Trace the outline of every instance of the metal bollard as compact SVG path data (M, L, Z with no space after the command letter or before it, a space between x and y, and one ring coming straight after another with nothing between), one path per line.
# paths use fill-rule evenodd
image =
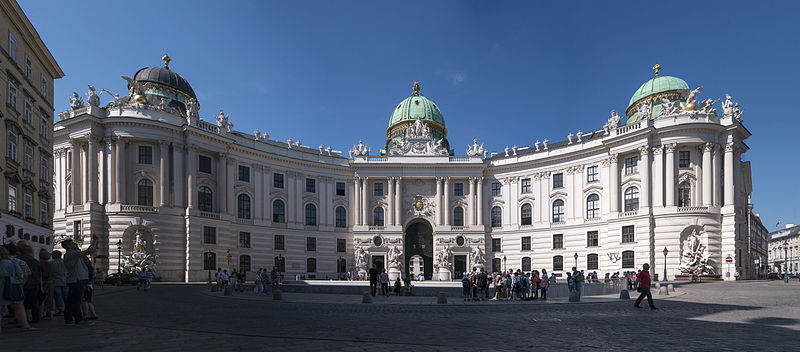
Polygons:
M668 291L666 287L661 287L659 290L659 295L669 295Z
M657 282L656 284L655 282L655 287L656 289L660 289L661 288L661 284Z
M673 284L669 284L667 287L668 291L672 292L676 292L675 291Z
M366 291L363 294L362 303L367 304L369 304L373 302L372 299L370 292Z
M224 296L232 296L232 288L230 286L226 286L224 289Z
M620 291L620 299L623 300L630 300L630 295L627 289L624 289Z
M441 291L438 293L437 300L437 304L447 304L447 297L445 293Z

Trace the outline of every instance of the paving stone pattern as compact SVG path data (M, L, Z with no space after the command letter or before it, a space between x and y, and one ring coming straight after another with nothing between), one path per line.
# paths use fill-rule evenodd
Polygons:
M434 298L377 297L374 304L360 304L360 296L286 294L285 300L278 302L250 293L236 293L232 298L210 293L205 285L156 284L150 292L139 292L130 287L97 288L94 300L101 318L91 327L66 327L61 320L45 321L37 325L42 331L24 333L5 323L0 338L0 351L375 351L486 351L554 349L581 350L631 350L635 349L680 351L697 350L797 350L797 342L792 339L800 328L800 283L756 282L685 284L677 287L679 295L664 299L655 295L658 311L632 308L633 301L621 301L608 297L586 298L582 303L548 302L517 302L465 303L457 297L449 297L448 305L437 305Z

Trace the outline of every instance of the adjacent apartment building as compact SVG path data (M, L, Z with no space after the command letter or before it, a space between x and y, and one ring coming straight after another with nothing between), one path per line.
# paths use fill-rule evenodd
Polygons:
M16 242L23 239L31 243L35 252L40 248L52 249L53 243L53 159L53 80L63 77L64 73L17 2L13 0L2 0L0 4L0 85L0 99L6 103L0 106L0 151L5 157L0 163L0 186L4 201L0 203L0 231L3 243Z

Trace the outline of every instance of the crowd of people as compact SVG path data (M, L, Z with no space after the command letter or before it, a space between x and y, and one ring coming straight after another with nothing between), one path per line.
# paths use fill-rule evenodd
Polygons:
M10 326L11 319L24 331L35 331L40 330L35 325L42 320L49 320L56 316L63 316L66 325L91 325L90 320L98 319L92 300L93 284L92 275L95 271L88 255L96 250L98 243L97 237L93 237L92 242L85 250L81 250L77 243L70 239L62 240L61 245L65 251L62 258L62 252L40 250L36 259L33 255L31 246L24 240L14 243L7 243L0 247L0 333L3 325ZM4 317L8 324L2 324Z

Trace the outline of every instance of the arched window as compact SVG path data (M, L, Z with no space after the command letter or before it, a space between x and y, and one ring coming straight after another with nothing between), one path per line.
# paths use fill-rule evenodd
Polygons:
M563 256L559 255L557 255L553 257L553 271L563 271Z
M563 222L565 221L565 217L564 213L565 209L564 205L564 201L560 199L558 199L553 202L552 207L552 222L556 223L559 222Z
M492 261L492 271L497 273L502 271L501 260L500 258L493 258Z
M494 206L491 210L491 227L501 227L502 225L502 211L500 207L498 206Z
M587 197L587 201L586 205L587 213L586 217L590 219L592 218L596 218L600 217L600 206L599 195L595 194L592 194Z
M147 206L153 206L153 182L148 179L143 179L138 182L137 189L138 201L138 205Z
M462 207L455 207L453 210L453 225L456 226L464 226L464 211Z
M521 268L523 272L527 272L531 271L531 258L529 257L523 257L521 263Z
M335 209L335 226L340 228L344 228L347 227L347 219L346 210L344 207L340 206Z
M679 184L678 189L678 207L687 207L691 206L691 186L688 181L684 181Z
M305 207L305 225L314 226L318 225L317 224L317 210L315 205L313 204L307 204Z
M625 211L629 211L638 210L639 206L639 191L637 187L630 187L625 190L624 195Z
M384 226L384 209L381 207L376 207L373 212L373 226Z
M249 196L245 194L240 194L237 198L237 217L241 219L251 219L251 201Z
M203 255L204 267L203 271L204 270L216 270L216 254L213 252L205 252Z
M251 257L248 255L240 255L239 258L239 272L243 274L245 274L250 271L251 271Z
M623 251L622 254L622 268L635 268L634 253L633 251Z
M307 272L311 273L315 273L317 270L316 265L317 263L315 258L307 258Z
M273 211L273 222L276 223L285 223L285 205L283 201L281 200L274 200L273 203L272 207Z
M200 211L209 212L213 212L213 195L212 191L209 187L205 186L201 186L198 190L198 205Z
M521 210L521 225L531 225L532 223L532 206L527 203L522 205Z
M596 254L588 254L587 257L587 270L598 270L599 266L598 259L598 255Z
M274 258L274 265L275 269L279 272L285 272L285 257L279 255Z

